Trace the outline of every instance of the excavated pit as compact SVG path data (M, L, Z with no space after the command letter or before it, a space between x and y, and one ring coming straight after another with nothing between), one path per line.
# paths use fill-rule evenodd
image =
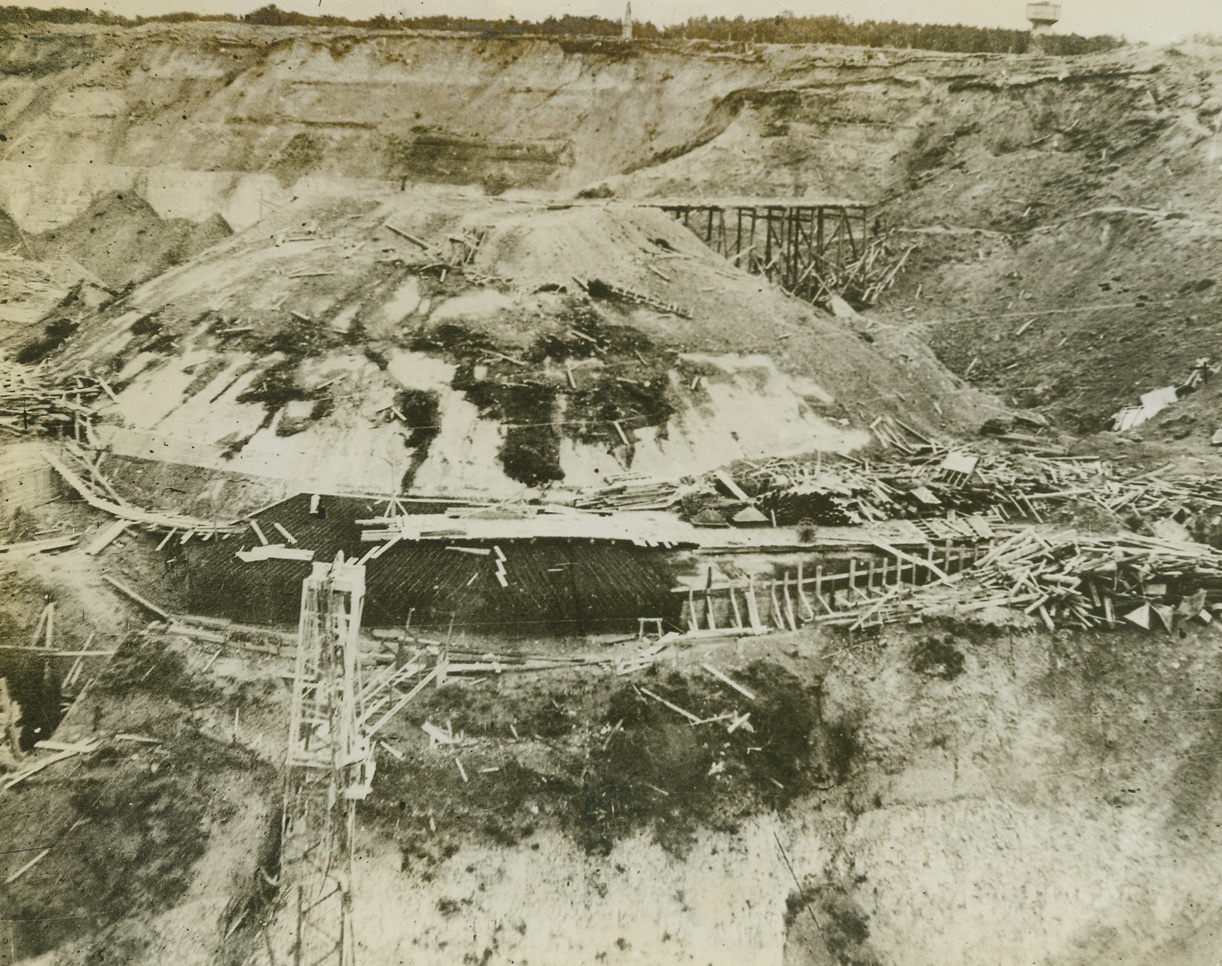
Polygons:
M372 793L359 807L352 909L359 960L374 962L906 964L1211 962L1217 933L1219 633L1192 610L1217 577L1159 575L1166 615L1080 626L1071 607L1001 608L970 573L989 548L1035 526L1158 539L1218 532L1208 492L1183 490L1152 510L1160 485L1216 472L1217 389L1208 381L1134 436L1097 434L1117 408L1176 380L1216 348L1218 53L1207 45L1053 58L814 47L597 43L200 23L1 28L0 353L80 408L3 412L2 524L0 644L27 643L50 594L59 610L54 657L0 651L0 671L23 712L17 749L0 755L0 782L41 755L38 738L99 745L0 791L3 890L0 963L258 963L293 928L291 871L279 867L293 637L311 564L387 546L373 531L428 513L440 531L367 558L363 653L372 677L423 653L476 667L422 691L379 730ZM879 274L902 264L874 303L831 316L719 256L652 202L673 198L866 202ZM1005 484L871 476L870 468L1008 448L1094 469L1005 503ZM840 627L790 582L818 571L848 601L905 573L916 593L947 598L898 621ZM49 471L37 450L8 444L33 428L104 500L231 527L126 529ZM630 524L637 503L710 525L695 537ZM717 593L754 579L770 633L744 635L746 597ZM531 536L577 504L599 536ZM642 618L688 636L671 648L638 638ZM460 528L477 514L515 537L473 538ZM269 539L313 560L256 559ZM77 543L45 552L21 544L67 535ZM953 529L988 514L991 538Z

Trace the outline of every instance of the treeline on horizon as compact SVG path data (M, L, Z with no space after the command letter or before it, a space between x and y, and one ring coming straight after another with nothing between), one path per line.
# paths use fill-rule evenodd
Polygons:
M1025 53L1032 39L1028 30L873 21L854 21L836 16L780 16L756 19L699 16L687 19L686 23L660 28L649 22L634 22L634 38L777 44L830 44L878 48L907 48L956 53ZM267 5L245 15L210 15L182 12L133 19L82 9L0 6L0 23L50 22L64 24L90 23L115 26L132 26L144 23L227 22L279 26L355 27L376 30L419 30L461 32L496 37L531 36L560 37L619 37L621 22L600 17L567 15L538 21L509 19L497 20L444 15L401 18L378 15L362 21L335 16L302 14ZM1109 35L1085 37L1074 34L1053 34L1045 37L1041 47L1051 55L1074 55L1115 49L1124 42Z

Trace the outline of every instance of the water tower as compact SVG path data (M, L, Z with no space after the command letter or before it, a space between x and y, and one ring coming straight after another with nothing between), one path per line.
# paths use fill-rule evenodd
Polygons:
M1027 5L1027 18L1032 25L1031 36L1031 51L1037 53L1042 51L1042 39L1050 33L1052 27L1061 19L1061 7L1060 3L1040 2L1034 2Z

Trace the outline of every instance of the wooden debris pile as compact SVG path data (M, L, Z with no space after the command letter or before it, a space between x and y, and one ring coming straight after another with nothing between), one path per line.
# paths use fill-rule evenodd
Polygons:
M1112 416L1113 428L1116 432L1124 432L1146 422L1187 395L1195 391L1222 369L1222 365L1211 365L1209 358L1199 358L1183 383L1178 386L1168 386L1149 391L1141 395L1138 405L1124 407Z
M416 235L392 224L388 221L381 226L399 238L406 240L422 252L426 260L417 266L421 272L438 271L443 282L449 270L459 270L468 278L479 284L487 285L508 283L504 278L477 271L473 266L476 257L488 234L488 229L447 235L446 246L435 245Z
M104 391L111 395L103 381L85 376L60 373L44 364L32 367L0 360L0 431L17 436L33 434L50 435L80 435L81 429L92 415L97 397Z
M1172 480L1165 479L1160 475L1166 468L1121 481L1113 482L1091 495L1100 506L1116 514L1134 515L1148 525L1154 525L1160 520L1170 520L1181 526L1191 525L1197 522L1208 523L1209 518L1222 515L1222 483L1213 477L1205 476L1182 477Z
M631 510L664 509L676 503L679 497L679 488L670 482L636 474L628 474L609 478L604 486L584 494L575 501L575 506L582 509L597 510Z
M876 236L866 246L860 257L843 264L837 264L834 259L816 258L811 267L812 272L817 269L818 287L810 300L817 304L823 304L833 297L842 297L860 305L874 305L883 292L893 285L917 245L909 245L898 256L894 256L886 237Z
M996 547L977 567L979 583L995 592L994 601L1009 606L1022 606L1027 614L1038 614L1051 631L1058 620L1086 627L1115 626L1119 618L1150 630L1155 620L1169 631L1177 618L1213 620L1207 604L1222 600L1222 553L1204 544L1156 539L1136 534L1089 535L1068 531L1048 533L1028 528Z
M935 519L961 514L988 513L1005 520L1013 518L1042 521L1040 506L1101 492L1110 468L1096 458L1046 458L1024 453L980 456L965 452L934 451L885 462L855 460L851 458L776 459L735 464L733 468L733 488L714 475L729 495L740 502L749 502L782 526L809 523L828 525L859 525L891 519Z
M597 279L584 280L575 278L573 280L592 297L606 299L613 298L648 307L665 314L672 314L685 319L691 319L692 315L688 310L674 303L667 302L641 291L601 280Z
M43 457L70 487L78 493L88 504L121 520L142 525L151 529L183 534L183 543L197 532L207 538L219 533L229 534L236 531L237 523L208 521L182 514L146 510L132 505L118 495L100 471L101 454L92 461L83 451L67 445L59 454L44 449ZM111 540L119 535L117 530L110 535Z
M1066 624L1087 629L1118 626L1124 622L1146 629L1172 630L1178 621L1195 620L1209 624L1222 603L1222 552L1202 544L1149 537L1133 533L1093 534L1025 527L997 545L963 574L963 579L918 587L898 586L883 597L861 603L848 610L820 618L820 622L862 627L903 620L916 620L935 612L959 616L993 607L1016 609L1039 618L1050 631Z

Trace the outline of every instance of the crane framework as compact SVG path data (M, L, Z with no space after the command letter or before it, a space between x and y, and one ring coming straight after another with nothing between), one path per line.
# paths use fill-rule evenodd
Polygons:
M286 959L296 966L354 966L355 940L352 925L352 889L356 804L369 794L374 768L373 745L362 727L364 693L359 652L359 631L365 591L364 566L344 560L341 553L332 563L314 563L311 575L304 581L291 706L282 835L281 874L295 885L296 916Z
M253 966L356 966L356 945L353 923L353 873L357 804L369 795L375 767L374 736L432 681L444 681L445 653L431 659L427 649L402 649L392 664L363 679L359 634L365 594L364 564L345 560L341 552L331 563L315 563L303 586L291 703L282 816L280 866L284 914L264 924L265 947L246 961Z

